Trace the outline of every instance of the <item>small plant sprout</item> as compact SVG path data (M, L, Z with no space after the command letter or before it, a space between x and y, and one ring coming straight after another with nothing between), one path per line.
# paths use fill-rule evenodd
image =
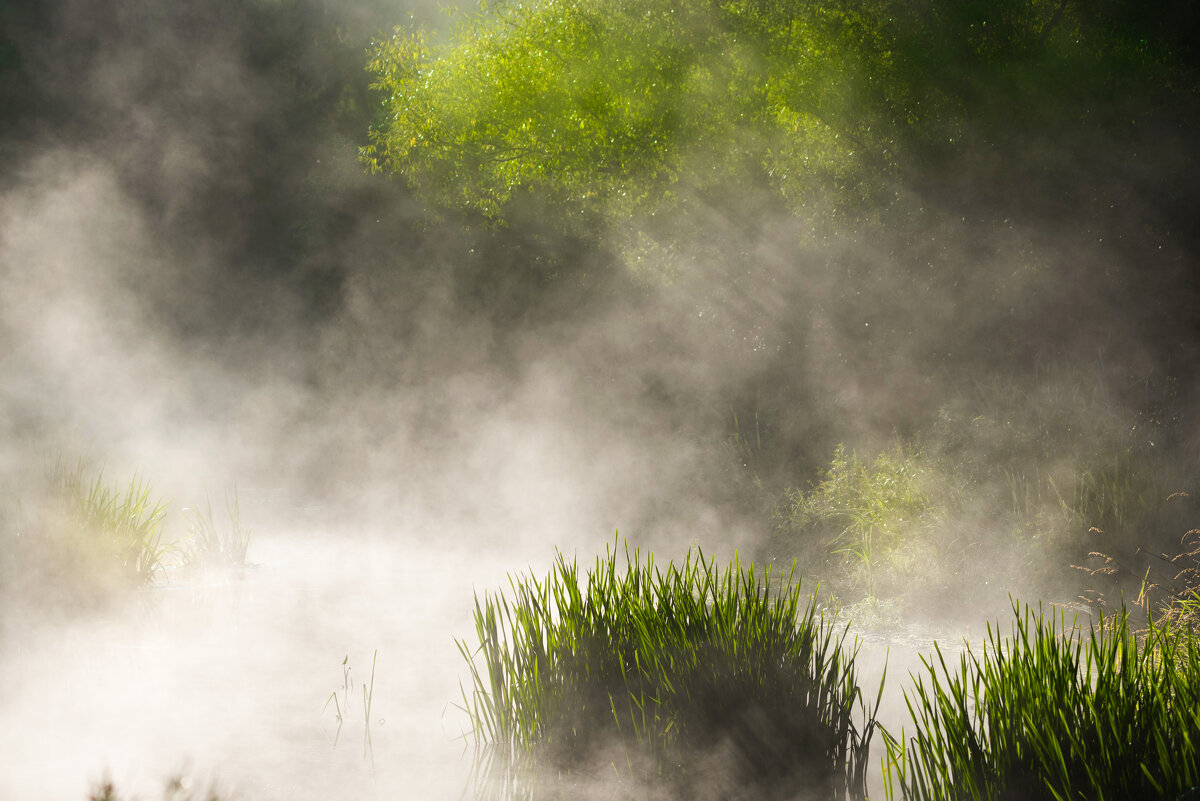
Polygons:
M374 769L373 745L371 739L370 726L374 684L375 670L378 652L376 648L373 654L371 675L369 685L362 686L364 715L364 760L370 755L371 764Z
M343 675L342 684L329 695L322 709L323 713L327 711L332 703L334 709L336 725L331 741L332 746L336 747L342 729L346 721L346 715L351 708L349 701L353 685L351 677L352 668L349 662L349 655L346 653L341 664ZM363 737L363 760L370 759L373 769L374 765L373 745L370 728L374 688L375 671L378 653L377 648L373 653L371 674L367 683L361 684L364 732Z
M335 689L327 699L322 710L324 713L328 708L331 702L334 706L337 727L331 740L331 744L335 747L340 736L340 732L344 723L344 716L342 711L343 703L338 701L338 689ZM342 663L343 675L343 682L340 688L343 694L343 701L347 701L351 684L350 676L351 668L348 661L348 653L344 658ZM345 708L349 708L347 703Z

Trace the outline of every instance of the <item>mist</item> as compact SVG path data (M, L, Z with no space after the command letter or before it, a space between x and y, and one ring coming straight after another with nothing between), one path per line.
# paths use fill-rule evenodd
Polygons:
M1135 135L1097 125L1091 140L1068 142L1034 136L962 154L903 186L906 227L830 226L773 204L760 186L721 193L683 185L685 223L640 220L650 242L633 270L620 231L592 239L552 228L534 201L499 227L475 214L434 213L404 180L369 173L358 155L381 105L364 72L368 45L397 24L449 25L433 4L221 1L190 9L129 0L14 4L0 12L0 533L0 798L81 798L109 777L125 797L154 798L176 776L189 792L249 799L460 797L471 770L458 640L471 640L475 595L504 589L512 573L545 574L560 551L585 563L624 540L667 561L702 551L796 567L812 586L826 581L829 609L864 600L864 672L877 676L890 644L893 676L917 667L916 652L946 632L954 640L1009 612L1010 596L1087 608L1087 592L1134 593L1147 568L1195 525L1197 316L1194 107L1143 115ZM194 572L166 557L160 578L136 588L90 579L90 558L40 536L60 523L45 507L57 463L112 482L143 478L167 501L163 543L185 541L187 515L207 502L222 521L232 500L250 537L246 568ZM875 574L818 543L795 545L839 444L869 464L897 442L954 469L920 471L921 492L948 500L931 536ZM1051 547L1008 522L1021 464L1068 496L1113 452L1134 484L1141 464L1156 471L1154 511L1119 530L1072 519L1071 537ZM1122 562L1113 579L1072 568L1100 550ZM1119 116L1127 99L1099 99L1096 114ZM885 715L903 717L899 689L885 700Z

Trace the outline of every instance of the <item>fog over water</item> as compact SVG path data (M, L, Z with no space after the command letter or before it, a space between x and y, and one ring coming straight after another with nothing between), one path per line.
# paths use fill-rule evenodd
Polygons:
M896 437L955 424L1009 428L1008 409L1054 404L1088 412L1095 425L1070 436L1098 441L1110 431L1147 431L1139 447L1200 455L1200 421L1194 416L1196 333L1195 233L1181 228L1198 195L1163 164L1194 170L1191 142L1172 125L1146 131L1141 151L1164 156L1102 167L1103 146L1063 150L1063 170L1081 175L1103 231L1040 213L1038 197L1011 219L942 201L963 187L927 186L921 240L815 239L803 219L769 212L749 227L713 205L694 252L732 254L657 284L623 270L612 253L529 230L431 218L402 182L366 174L356 155L376 110L361 73L369 36L409 17L441 25L436 9L381 2L214 2L193 9L131 0L22 2L3 12L0 145L0 518L6 550L0 590L0 799L79 799L108 775L127 797L155 798L173 775L232 799L459 798L470 770L459 684L468 678L455 639L474 637L473 594L505 587L510 572L548 572L558 549L586 565L622 537L665 562L698 546L711 555L769 558L781 490L815 480L839 441L872 453ZM104 593L84 585L67 557L27 543L45 523L34 511L56 462L80 460L118 484L141 475L169 505L164 538L185 536L183 510L210 500L219 520L234 486L251 537L245 570L168 570L150 586ZM1016 564L995 545L984 509L962 512L962 536L976 540L975 565L949 565L916 616L864 644L865 688L893 647L891 675L902 680L921 646L1008 614L1009 594L1043 593L1046 565ZM967 593L942 589L981 565L996 567ZM370 720L363 720L361 692L377 652ZM883 703L888 721L903 717L899 680ZM353 679L340 733L330 695L346 703L344 665ZM927 273L892 269L899 258L928 265ZM974 265L944 281L936 264ZM989 458L983 435L961 449ZM771 446L738 451L753 433Z
M273 798L374 797L457 797L465 783L460 717L446 703L457 696L458 655L448 634L472 625L455 595L470 594L470 583L443 551L362 544L336 548L323 539L299 545L292 539L260 541L255 553L264 560L246 578L177 583L139 598L118 620L105 616L41 631L5 662L5 798L81 798L87 781L109 774L124 791L153 796L176 770L200 788L208 777L236 797ZM364 758L364 725L359 682L371 682L371 659L377 648L369 750ZM336 707L322 705L335 690L345 705L343 657L350 666L350 705L335 748ZM30 725L53 737L31 736Z

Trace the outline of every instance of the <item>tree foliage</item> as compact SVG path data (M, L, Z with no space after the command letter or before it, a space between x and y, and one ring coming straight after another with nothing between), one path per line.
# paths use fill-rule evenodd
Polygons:
M1170 7L1147 11L1117 0L1096 4L1055 0L625 0L486 0L476 10L455 13L453 30L441 38L403 28L375 46L368 68L384 101L364 157L377 169L400 174L437 206L472 210L499 221L525 201L556 210L568 228L646 220L701 198L729 198L729 190L765 189L782 207L811 216L875 213L926 182L959 172L966 158L1028 150L1030 142L1113 134L1142 122L1152 97L1193 95L1190 53L1169 30Z

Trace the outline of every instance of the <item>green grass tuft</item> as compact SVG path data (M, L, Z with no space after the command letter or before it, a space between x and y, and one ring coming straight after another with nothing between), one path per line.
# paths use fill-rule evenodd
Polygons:
M799 786L811 788L813 798L864 798L868 747L875 720L856 681L855 648L846 648L846 633L820 614L792 575L776 578L736 559L722 570L698 551L664 570L626 547L623 560L612 549L584 574L561 554L548 577L510 576L510 594L476 596L475 621L479 645L458 644L470 667L472 690L462 694L477 749L477 788L482 796L502 798L574 797L605 775L614 786L664 789L675 797L688 798L714 781L729 781L728 798L791 797Z
M981 656L965 650L956 665L948 664L940 648L906 697L916 728L907 741L882 730L888 750L888 799L1009 799L1059 801L1122 799L1174 799L1200 783L1200 644L1191 632L1153 625L1138 636L1132 631L1125 612L1086 630L1016 604L1012 638L1004 639L992 627Z
M188 561L194 565L216 567L245 567L251 532L241 522L238 493L235 485L231 495L226 495L226 507L230 523L227 527L217 526L212 510L211 502L206 493L204 507L187 508L183 510L188 532L187 555Z
M82 461L70 470L60 461L55 467L52 484L53 490L68 516L68 525L89 540L93 551L113 568L140 583L150 583L172 547L162 543L162 525L167 512L167 503L153 498L151 484L135 474L126 484L106 485L102 470L92 479L87 479Z

